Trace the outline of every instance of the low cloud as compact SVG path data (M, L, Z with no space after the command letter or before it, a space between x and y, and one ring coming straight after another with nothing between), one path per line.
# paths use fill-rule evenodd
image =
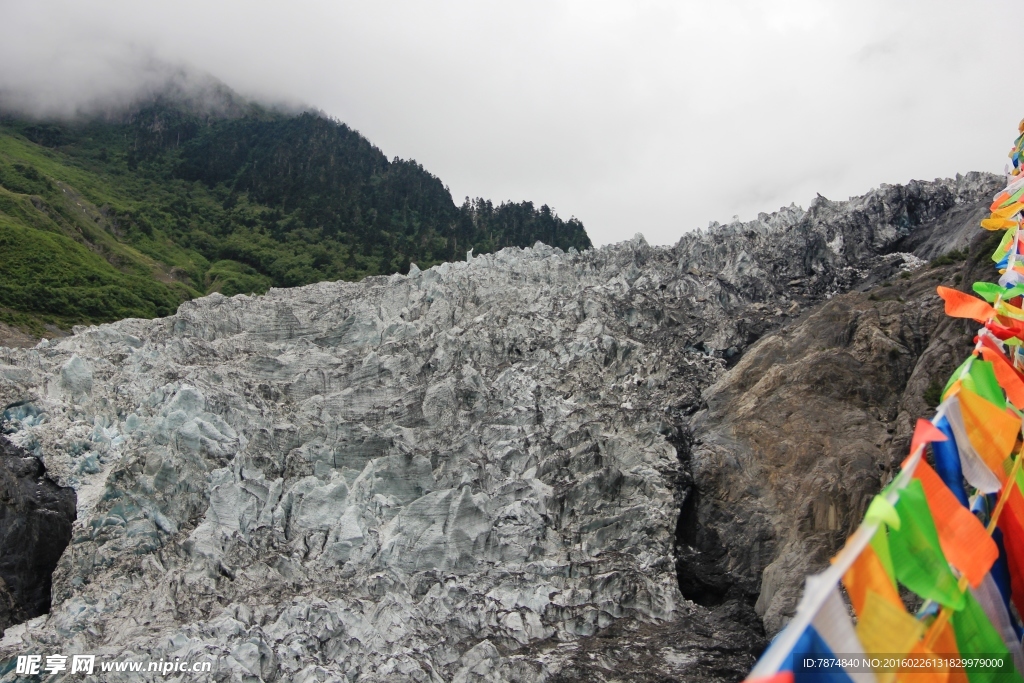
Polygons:
M67 119L114 114L141 101L148 101L160 96L189 104L193 109L214 114L227 114L237 111L242 100L228 87L210 74L161 61L150 55L142 55L127 49L118 60L81 64L59 71L62 77L53 81L9 82L0 85L0 110L38 119Z

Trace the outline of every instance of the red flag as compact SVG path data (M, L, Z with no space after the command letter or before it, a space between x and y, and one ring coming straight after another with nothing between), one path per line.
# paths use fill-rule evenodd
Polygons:
M745 683L794 683L794 675L792 671L783 671L770 676L753 679L746 679Z
M918 418L910 448L910 455L916 452L918 446L931 442L948 440L945 434L929 421L921 418Z

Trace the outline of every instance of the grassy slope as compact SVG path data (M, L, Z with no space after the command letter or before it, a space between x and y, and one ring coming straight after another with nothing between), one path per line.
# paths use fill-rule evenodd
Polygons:
M0 320L39 332L43 322L65 327L78 322L98 322L127 317L150 317L172 313L180 302L199 294L195 288L172 279L172 265L194 266L195 257L157 235L134 246L117 238L108 216L131 209L132 203L111 180L73 165L67 158L0 129Z
M79 322L95 323L130 317L151 317L171 314L182 301L218 290L227 294L265 292L274 282L248 265L229 259L208 260L199 250L178 244L208 242L218 223L243 222L243 227L227 238L241 253L257 245L276 250L283 259L291 255L256 232L245 231L244 224L268 209L249 205L244 196L236 199L230 211L224 208L225 188L209 189L200 183L171 178L167 160L156 160L140 171L128 168L127 154L111 154L104 138L82 137L72 149L56 151L31 142L13 128L0 126L0 320L41 335L44 322L67 328Z

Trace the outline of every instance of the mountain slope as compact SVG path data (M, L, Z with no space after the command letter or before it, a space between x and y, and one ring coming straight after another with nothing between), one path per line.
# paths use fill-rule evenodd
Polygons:
M73 122L37 122L0 114L0 240L6 257L0 265L0 321L40 330L42 322L61 325L170 314L181 301L215 290L230 295L337 279L356 280L369 275L407 272L411 262L424 267L463 257L470 248L482 254L508 246L529 246L538 240L560 248L587 249L591 243L578 219L562 220L548 206L535 207L531 202L494 204L479 198L457 207L443 183L412 160L387 159L381 151L349 127L314 113L284 114L234 100L210 113L194 103L159 99L116 114Z

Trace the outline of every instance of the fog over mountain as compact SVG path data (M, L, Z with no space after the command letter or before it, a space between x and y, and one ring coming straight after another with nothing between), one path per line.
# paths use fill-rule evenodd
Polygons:
M0 87L4 101L48 115L92 111L129 100L166 82L168 73L178 73L178 82L201 83L209 73L238 91L268 103L315 107L359 130L390 156L416 159L448 182L455 197L544 198L562 213L579 216L597 244L620 241L641 230L652 243L674 243L685 231L738 214L743 220L794 201L806 206L818 194L840 200L885 182L897 183L976 170L998 171L1007 136L1024 110L1024 93L1007 89L1006 46L1013 42L1015 4L1005 0L977 3L872 0L853 4L804 0L610 3L561 0L500 6L458 1L431 3L250 3L3 2L4 40L0 42Z

